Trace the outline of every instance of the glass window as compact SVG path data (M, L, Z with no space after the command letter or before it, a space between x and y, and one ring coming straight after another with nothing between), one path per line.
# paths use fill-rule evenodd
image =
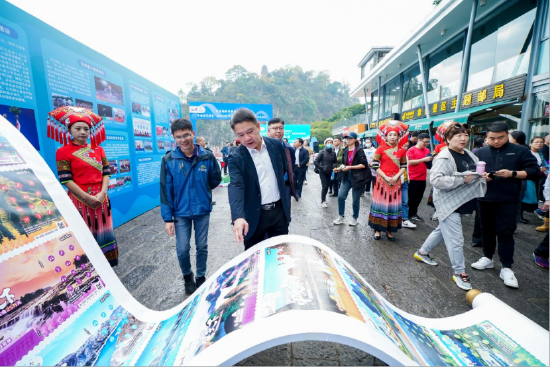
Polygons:
M530 137L539 136L544 136L548 134L549 118L549 101L550 103L549 92L547 88L546 91L542 91L533 95L534 98L532 114L530 121Z
M408 110L422 106L423 102L422 94L423 94L422 88L422 84L419 65L404 73L403 94L403 105L402 110L404 111Z
M550 72L549 71L549 27L548 12L549 4L546 2L542 16L542 22L543 20L541 35L541 43L539 47L539 51L536 74L538 75Z
M399 105L399 90L400 88L399 77L396 78L389 83L385 85L385 95L384 104L385 102L384 111L384 117L388 117L392 113L397 113Z
M547 39L540 44L539 53L538 63L537 67L537 71L536 73L537 75L547 73L549 72L549 39Z
M536 10L536 0L523 0L516 3L497 16L475 28L473 32L468 84L467 90L471 90L527 72L529 60L531 39Z
M377 91L374 91L371 95L372 109L371 107L372 113L372 120L370 121L377 121L378 119L378 95Z
M463 37L460 38L447 47L432 55L429 60L430 66L427 85L428 95L428 103L432 103L458 94L463 51Z

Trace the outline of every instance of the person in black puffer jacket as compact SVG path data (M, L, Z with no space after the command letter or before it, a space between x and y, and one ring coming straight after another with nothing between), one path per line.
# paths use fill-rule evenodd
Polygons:
M333 170L336 166L336 154L332 148L333 142L333 138L327 138L324 142L325 147L317 156L314 162L314 164L319 173L322 185L321 196L322 203L321 204L323 208L327 208L326 197L330 183L331 177Z

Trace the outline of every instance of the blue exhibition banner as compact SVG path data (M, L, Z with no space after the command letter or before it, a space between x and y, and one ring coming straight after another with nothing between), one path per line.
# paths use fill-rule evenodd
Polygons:
M287 138L290 143L299 138L305 139L309 139L311 135L311 126L308 124L285 124L285 131L284 138Z
M47 113L57 107L70 105L87 108L94 111L104 118L106 129L106 141L102 144L111 166L111 174L108 192L112 201L114 225L118 226L135 217L159 205L159 174L161 158L168 151L176 147L170 133L170 123L181 116L181 107L178 97L99 53L78 42L4 0L0 0L0 114L17 127L40 153L52 170L56 173L55 151L60 145L46 137L46 123Z
M235 135L230 126L229 121L236 110L240 108L246 108L254 112L260 125L261 135L266 136L267 131L266 127L268 121L273 117L273 110L272 105L266 104L249 104L227 103L199 102L189 102L190 121L192 122L197 136L204 137L209 146L217 157L221 158L221 150L227 142L231 142L236 139Z

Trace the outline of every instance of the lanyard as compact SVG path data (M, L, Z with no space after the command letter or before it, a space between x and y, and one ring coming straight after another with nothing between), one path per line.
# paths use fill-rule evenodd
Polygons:
M351 164L353 160L355 153L355 149L356 151L355 147L351 152L352 154L350 159L349 152L348 153L348 166L351 166Z

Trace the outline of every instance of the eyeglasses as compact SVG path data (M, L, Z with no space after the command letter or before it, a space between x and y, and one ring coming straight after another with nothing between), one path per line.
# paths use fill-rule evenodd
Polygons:
M456 123L452 125L453 128L458 129L463 128L467 128L467 125L465 124Z
M274 131L284 131L284 127L270 127L268 128Z
M192 138L192 134L186 134L182 136L174 136L175 140L186 140L190 138L191 136Z

